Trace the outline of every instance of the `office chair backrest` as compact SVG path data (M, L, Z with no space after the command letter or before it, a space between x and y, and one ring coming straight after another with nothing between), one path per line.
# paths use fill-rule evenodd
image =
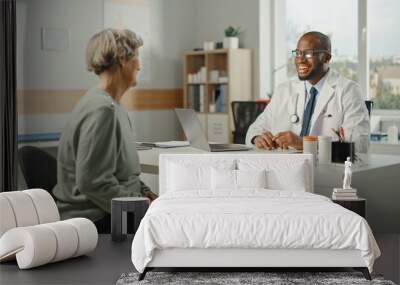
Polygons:
M28 188L39 188L47 190L53 197L52 190L57 182L57 160L52 156L39 148L31 146L24 146L18 150L18 158L20 166Z
M267 102L245 101L232 101L231 104L234 123L235 130L234 133L234 143L244 143L246 134L249 127L256 119L260 113L262 113L268 103Z
M231 103L235 129L235 131L239 131L239 132L243 131L247 132L248 127L255 121L259 114L263 112L267 104L266 102L244 101L234 101Z

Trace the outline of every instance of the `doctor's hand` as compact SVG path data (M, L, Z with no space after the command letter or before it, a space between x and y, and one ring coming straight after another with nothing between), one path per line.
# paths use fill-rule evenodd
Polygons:
M257 136L254 140L254 143L257 148L264 149L273 149L277 147L277 146L273 140L273 136L271 132L266 132L261 135Z
M284 132L280 132L272 138L273 142L275 142L279 147L283 149L287 149L290 147L292 147L298 150L302 150L303 148L303 141L301 137L297 135L290 131L286 131Z

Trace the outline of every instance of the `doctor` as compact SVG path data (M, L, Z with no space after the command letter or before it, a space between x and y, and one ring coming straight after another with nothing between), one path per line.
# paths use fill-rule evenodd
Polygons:
M355 140L361 135L369 135L369 115L359 85L355 82L343 77L329 68L329 64L331 57L331 46L330 39L325 35L319 32L308 32L302 36L298 42L296 50L292 51L296 68L299 78L282 84L278 87L271 101L264 111L249 128L246 137L246 144L254 145L258 148L271 149L279 147L286 149L290 147L297 149L303 149L303 142L302 137L308 135L321 135L332 136L334 140L339 140L332 129L337 130L342 126L346 141Z

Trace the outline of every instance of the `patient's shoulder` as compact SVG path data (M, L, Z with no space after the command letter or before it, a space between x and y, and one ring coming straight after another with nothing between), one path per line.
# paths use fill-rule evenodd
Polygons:
M93 88L89 90L88 91L85 95L85 96L90 103L95 104L99 106L114 106L114 102L110 95L108 95L108 93L103 90L97 88Z
M92 112L96 110L114 110L115 106L115 103L111 97L104 91L97 88L93 88L87 91L87 92L81 99L78 103L75 109L75 112L81 113Z

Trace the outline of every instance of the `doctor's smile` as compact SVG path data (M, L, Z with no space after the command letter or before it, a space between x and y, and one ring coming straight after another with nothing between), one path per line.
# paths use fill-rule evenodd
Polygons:
M298 65L297 70L299 74L303 74L305 75L307 74L309 70L308 66L300 65Z

